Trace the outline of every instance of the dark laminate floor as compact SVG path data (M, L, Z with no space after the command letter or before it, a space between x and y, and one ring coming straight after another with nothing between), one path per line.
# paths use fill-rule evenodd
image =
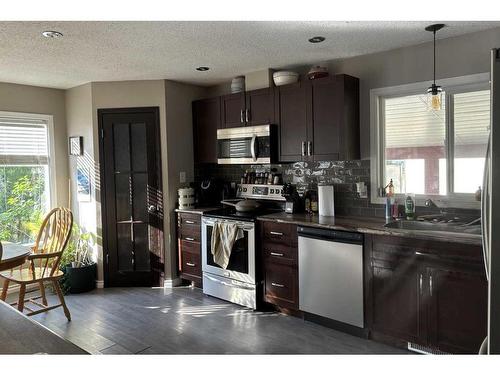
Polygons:
M183 288L166 289L160 288L109 288L78 295L68 295L66 299L74 320L68 324L60 308L32 318L91 353L98 354L172 354L176 353L190 354L207 353L270 354L274 353L293 354L347 354L351 353L368 354L396 354L409 352L356 337L292 317L276 313L265 313L257 312L204 295L199 289Z

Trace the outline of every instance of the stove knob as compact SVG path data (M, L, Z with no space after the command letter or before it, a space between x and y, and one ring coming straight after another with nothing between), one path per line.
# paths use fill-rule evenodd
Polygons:
M270 189L270 194L274 194L274 189Z
M247 190L247 188L243 188L243 192L246 192Z

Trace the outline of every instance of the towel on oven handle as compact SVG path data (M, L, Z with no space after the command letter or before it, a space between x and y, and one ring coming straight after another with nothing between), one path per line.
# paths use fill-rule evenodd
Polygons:
M211 241L211 252L214 258L214 262L224 269L226 269L228 265L234 243L238 240L244 237L243 231L236 223L215 222L213 227Z

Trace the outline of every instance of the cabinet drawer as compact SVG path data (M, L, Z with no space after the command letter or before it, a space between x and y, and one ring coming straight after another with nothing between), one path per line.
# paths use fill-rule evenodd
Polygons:
M190 225L200 227L201 223L201 215L185 213L178 213L178 224L179 226Z
M292 266L284 265L272 262L265 262L265 299L267 302L275 304L282 307L296 309L298 308L298 276L297 269Z
M279 223L269 222L263 222L263 240L266 242L281 243L285 244L290 245L297 242L297 234L296 225L290 224Z
M296 264L298 256L298 252L296 247L293 247L280 244L271 243L263 244L263 252L265 258L271 261L278 262L282 262Z
M181 262L182 272L188 274L201 277L202 272L201 271L201 259L200 255L201 254L182 250L181 255L182 260Z
M191 226L181 226L179 229L179 239L186 241L194 242L198 242L199 244L201 237L201 231L199 227Z
M182 252L189 252L197 254L201 254L201 247L200 243L192 241L183 240L179 240L179 250Z

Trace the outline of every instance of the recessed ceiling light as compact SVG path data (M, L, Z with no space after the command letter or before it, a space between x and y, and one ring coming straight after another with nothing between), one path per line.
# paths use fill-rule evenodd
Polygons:
M196 70L199 71L207 71L211 68L204 66L199 66L201 67L197 67Z
M310 43L319 43L324 41L325 39L325 37L320 36L316 36L311 38L308 40Z
M58 38L63 36L63 34L57 31L43 31L42 34L44 37L49 38Z

